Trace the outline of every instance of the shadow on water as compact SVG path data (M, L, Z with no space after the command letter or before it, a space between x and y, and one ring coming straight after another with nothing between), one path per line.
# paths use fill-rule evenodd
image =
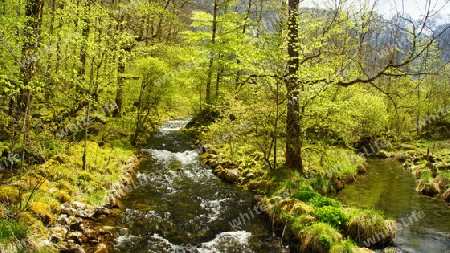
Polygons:
M373 208L384 211L386 216L397 221L408 225L407 227L399 231L395 242L397 247L409 252L445 253L450 252L450 220L449 209L441 199L434 199L418 195L415 190L416 182L411 172L403 170L399 162L392 160L373 159L369 161L369 167L367 173L361 176L353 183L346 186L336 197L348 206L366 208ZM415 210L417 212L423 211L426 215L421 219L417 219L411 218L412 222L409 222L409 218Z
M114 251L119 252L282 252L279 246L279 238L272 237L270 224L267 217L261 214L250 216L251 203L252 195L236 187L223 182L213 175L210 168L204 165L199 159L197 150L193 147L194 139L179 130L187 121L168 121L156 132L143 152L147 155L148 159L140 165L135 181L134 190L121 200L122 204L121 215L114 220L104 221L109 225L126 228L129 232L116 240ZM251 217L239 226L231 227L232 220L242 216Z

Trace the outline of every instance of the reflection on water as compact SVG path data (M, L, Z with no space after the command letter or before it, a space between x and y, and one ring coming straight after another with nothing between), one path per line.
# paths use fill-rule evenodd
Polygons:
M361 175L354 183L347 185L336 197L345 204L349 206L378 209L383 211L387 217L401 222L401 219L407 220L412 213L422 211L426 214L424 218L418 220L414 219L411 225L399 231L395 242L398 247L407 251L421 253L425 252L429 253L434 252L439 253L446 252L450 252L450 210L441 199L434 199L418 195L415 190L416 182L411 172L403 170L400 163L396 161L388 159L385 160L377 159L369 161L370 167L365 175Z

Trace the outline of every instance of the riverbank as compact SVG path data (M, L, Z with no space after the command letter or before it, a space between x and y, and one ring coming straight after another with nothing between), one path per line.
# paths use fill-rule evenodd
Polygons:
M20 179L17 175L9 176L7 183L0 187L1 210L0 214L2 221L0 229L2 252L53 252L69 250L73 252L84 252L81 245L86 244L90 247L103 249L102 241L108 233L101 230L90 227L89 222L103 215L114 215L114 209L119 206L118 198L126 193L132 182L136 167L141 159L135 155L135 149L129 146L116 147L91 141L87 143L87 170L81 170L81 159L84 143L77 143L67 148L67 153L56 155L44 163L27 170ZM4 231L9 228L10 234Z
M417 184L416 191L418 194L435 198L442 198L448 205L450 202L450 144L448 140L440 140L432 141L419 139L415 141L407 143L403 143L393 147L393 149L382 153L382 157L395 159L403 163L402 166L405 170L411 171L416 179Z
M259 140L245 138L245 143L229 138L224 139L222 134L217 137L208 136L209 128L214 128L213 123L210 127L198 125L187 130L197 136L199 144L204 152L201 156L204 162L211 167L216 175L226 181L253 192L258 196L256 206L262 206L272 223L272 231L291 241L291 247L300 252L372 252L366 247L377 248L391 245L395 236L396 221L385 219L382 213L372 210L366 210L354 208L344 208L340 202L326 196L327 194L334 193L342 189L346 184L354 181L360 173L365 173L365 160L350 150L334 147L311 145L303 155L306 163L304 175L284 167L281 153L277 163L269 165L262 152L250 144ZM368 245L364 243L373 238L377 234L386 235ZM241 132L249 130L241 127ZM224 133L229 137L235 134Z

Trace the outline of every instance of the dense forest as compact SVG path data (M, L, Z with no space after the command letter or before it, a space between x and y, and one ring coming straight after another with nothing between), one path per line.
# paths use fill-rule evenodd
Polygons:
M135 155L161 123L174 118L193 117L186 131L195 135L204 152L202 158L226 179L265 196L269 216L281 226L301 242L299 248L306 252L328 252L336 243L335 252L346 252L376 232L383 217L379 214L369 229L357 227L368 214L360 210L346 213L337 201L321 195L336 193L365 170L365 159L376 156L396 158L417 177L417 193L450 201L450 99L450 25L437 22L435 17L450 6L427 3L423 16L414 18L400 12L390 18L377 13L377 1L334 1L302 7L299 0L280 1L268 0L75 0L31 0L23 1L1 0L0 8L0 252L54 252L55 245L41 243L51 237L53 242L64 241L66 236L54 238L51 228L66 203L79 202L94 206L113 205L108 191L117 182L133 175L128 167L138 162ZM305 213L310 206L317 209L314 223ZM218 152L223 154L228 162L216 161ZM281 192L290 192L288 199L277 199ZM314 232L329 236L315 241ZM239 175L231 174L228 167L238 168ZM387 245L392 242L387 238L379 244ZM347 221L355 226L342 227Z

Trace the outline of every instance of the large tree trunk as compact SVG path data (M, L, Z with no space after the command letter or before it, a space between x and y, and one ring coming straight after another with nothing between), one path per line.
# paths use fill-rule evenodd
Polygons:
M24 30L24 42L22 48L22 56L20 64L20 71L22 78L24 88L21 87L17 104L19 113L23 116L21 133L23 137L24 146L26 146L28 131L28 116L30 115L30 111L32 96L32 91L29 87L31 84L31 80L34 75L35 67L38 60L37 57L37 50L39 47L40 28L41 28L44 3L44 0L30 0L26 2L25 13L27 20ZM21 160L20 177L22 176L24 160L24 149L22 149Z
M28 88L31 80L34 75L35 67L37 60L36 52L39 46L40 27L41 27L44 2L43 0L31 0L26 2L26 7L25 14L28 19L27 20L26 25L24 29L24 36L25 41L22 47L22 56L20 64L20 72L22 77L23 83L23 87L26 88L21 88L18 101L19 112L26 114L26 111L29 107L30 102L31 98L31 90Z
M298 96L299 92L299 82L297 73L299 68L299 54L297 48L299 36L298 33L298 19L299 15L298 10L299 0L289 0L288 41L288 52L289 56L288 65L288 79L286 80L287 92L287 97L288 101L287 106L286 153L286 165L290 168L303 173L302 159L301 154L302 145L301 134L300 119L299 100Z

